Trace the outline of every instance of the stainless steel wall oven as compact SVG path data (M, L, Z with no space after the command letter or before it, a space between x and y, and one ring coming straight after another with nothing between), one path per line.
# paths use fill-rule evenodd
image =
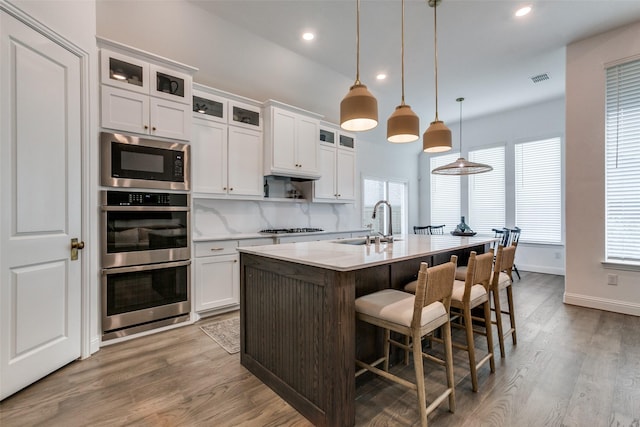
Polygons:
M116 191L101 192L101 205L102 311L103 340L111 339L154 328L187 320L190 312L190 210L188 194Z

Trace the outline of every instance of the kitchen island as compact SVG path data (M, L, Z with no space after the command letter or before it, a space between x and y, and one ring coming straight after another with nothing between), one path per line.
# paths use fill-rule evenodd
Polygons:
M239 248L241 255L241 363L313 423L318 426L353 426L355 421L355 357L366 360L381 355L382 337L380 331L355 321L355 298L389 287L400 289L408 282L415 279L421 262L435 265L448 261L452 253L459 256L459 264L465 263L471 251L485 252L494 238L474 237L401 235L392 243L364 245L361 240L349 239Z

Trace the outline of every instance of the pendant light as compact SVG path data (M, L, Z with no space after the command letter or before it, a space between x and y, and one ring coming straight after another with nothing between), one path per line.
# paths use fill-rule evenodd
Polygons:
M442 0L428 0L428 5L434 9L434 53L435 75L435 119L430 125L423 135L423 151L431 153L443 152L451 149L452 145L451 131L438 117L438 80L437 45L437 13L436 15L437 6Z
M454 162L438 167L432 171L433 174L448 175L466 175L482 173L490 171L494 169L489 165L467 161L462 155L462 102L465 98L457 98L456 101L460 103L460 120L459 124L460 142L460 157Z
M387 122L387 140L394 143L406 143L416 141L419 137L420 128L418 116L412 110L410 106L405 104L404 64L404 0L402 0L401 49L401 70L402 92L401 103L395 110L389 118Z
M350 87L348 94L344 97L340 105L340 123L342 128L349 131L366 131L375 128L378 123L378 113L377 100L369 91L365 85L361 83L359 78L360 72L360 0L357 0L357 20L356 33L357 55L356 60L357 64L356 73L356 77L354 85Z

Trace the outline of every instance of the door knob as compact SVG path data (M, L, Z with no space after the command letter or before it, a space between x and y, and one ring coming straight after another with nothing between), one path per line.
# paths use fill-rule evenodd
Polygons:
M85 245L86 244L82 241L78 241L78 239L76 238L72 238L71 241L71 253L70 257L72 261L78 259L78 251L84 249Z

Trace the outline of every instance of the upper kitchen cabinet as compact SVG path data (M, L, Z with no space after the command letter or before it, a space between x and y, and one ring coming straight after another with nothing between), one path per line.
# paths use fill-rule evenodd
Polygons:
M320 115L283 104L269 99L265 104L266 119L265 132L264 175L276 175L307 179L316 179L320 177L319 158L319 148L317 142L319 131Z
M102 38L98 38L98 44L101 49L100 53L101 81L101 127L117 130L180 140L190 140L192 101L192 75L198 69Z
M192 153L192 186L194 196L202 198L263 198L263 177L262 173L263 155L263 135L259 126L262 113L259 103L202 85L194 84L193 97L192 137L191 141ZM243 112L239 114L234 108L240 108ZM235 120L240 117L251 117L246 119ZM236 111L233 115L228 113Z
M356 166L355 159L355 135L343 132L338 126L322 122L320 125L317 142L319 146L319 163L321 178L309 184L312 186L312 201L317 202L355 202L355 170Z

